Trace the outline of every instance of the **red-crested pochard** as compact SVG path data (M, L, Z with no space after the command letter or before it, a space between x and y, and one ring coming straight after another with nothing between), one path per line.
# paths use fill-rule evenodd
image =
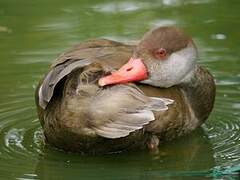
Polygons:
M44 78L40 82L36 92L36 104L39 117L47 142L59 148L69 151L87 153L108 153L148 148L155 149L163 142L179 137L192 131L203 123L209 115L213 107L215 95L215 85L212 75L205 69L197 64L197 50L191 38L175 27L159 27L146 33L137 45L129 45L105 39L91 40L81 43L58 57Z

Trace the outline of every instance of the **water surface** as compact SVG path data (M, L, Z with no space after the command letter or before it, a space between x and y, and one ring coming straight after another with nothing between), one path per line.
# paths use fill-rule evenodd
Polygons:
M0 179L119 179L131 179L190 178L215 178L230 177L235 178L239 177L237 172L240 168L240 52L239 13L240 5L239 1L209 0L157 0L149 1L145 0L115 1L106 0L102 1L72 0L65 1L61 0L33 0L1 0L0 5ZM40 125L36 115L33 94L38 81L46 71L50 63L59 54L71 46L87 39L103 37L123 41L139 39L149 28L164 25L176 25L183 28L187 32L192 35L199 49L199 63L208 68L216 78L217 92L215 107L213 112L202 128L185 137L160 147L160 153L156 155L146 152L130 153L93 157L83 157L75 154L65 153L43 145Z

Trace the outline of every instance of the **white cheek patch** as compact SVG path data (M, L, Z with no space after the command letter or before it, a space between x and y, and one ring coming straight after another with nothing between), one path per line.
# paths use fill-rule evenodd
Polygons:
M181 82L192 70L194 66L195 66L197 53L195 48L191 45L190 47L190 45L185 48L184 49L174 53L172 53L168 59L163 61L155 61L155 64L153 64L152 69L151 79L150 80L152 85L157 86L164 87L168 87L181 83Z

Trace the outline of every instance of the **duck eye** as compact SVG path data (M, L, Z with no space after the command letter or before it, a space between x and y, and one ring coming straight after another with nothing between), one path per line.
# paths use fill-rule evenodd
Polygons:
M167 49L161 48L159 49L157 49L154 54L155 54L156 58L160 59L164 59L165 58L167 53L166 50Z

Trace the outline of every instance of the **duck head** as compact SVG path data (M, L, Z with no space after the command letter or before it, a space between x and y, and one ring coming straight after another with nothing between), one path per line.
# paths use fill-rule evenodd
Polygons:
M104 86L110 84L115 84L132 82L137 81L154 86L167 88L181 83L185 81L189 80L193 73L192 73L196 63L197 55L197 50L191 38L175 27L160 27L150 31L145 34L135 49L131 58L126 64L121 67L118 71L112 72L112 74L102 78L98 81L100 86Z

